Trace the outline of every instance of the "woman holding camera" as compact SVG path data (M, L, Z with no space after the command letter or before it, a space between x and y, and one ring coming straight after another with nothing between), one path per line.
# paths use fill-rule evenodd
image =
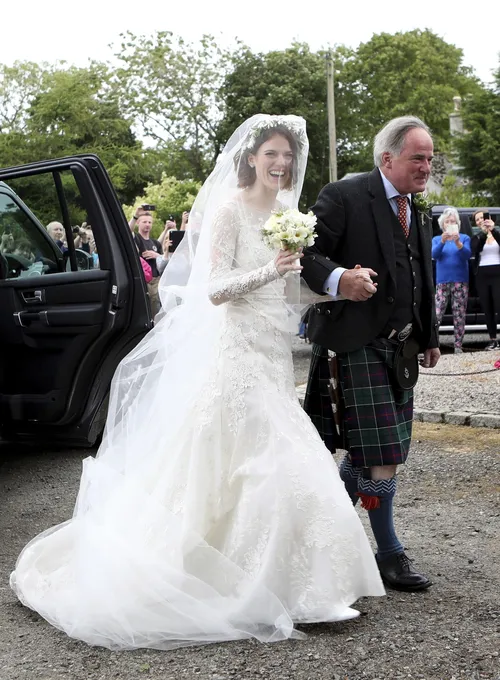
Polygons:
M482 230L472 238L472 251L475 258L476 283L481 306L485 315L487 328L491 342L484 348L489 351L500 349L497 339L497 314L500 318L500 229L496 227L488 212L481 209L475 212L473 217L477 226Z
M460 233L460 218L457 210L453 207L447 207L437 221L443 233L434 237L432 243L432 257L436 263L436 314L438 326L440 325L450 297L452 310L454 330L454 350L456 354L463 353L462 345L465 328L469 283L469 269L468 262L471 256L471 245L469 236Z

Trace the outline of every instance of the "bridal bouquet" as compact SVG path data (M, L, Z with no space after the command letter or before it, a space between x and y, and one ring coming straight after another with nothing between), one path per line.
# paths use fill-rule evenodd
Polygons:
M311 212L305 214L296 209L288 209L286 210L273 212L262 228L262 232L264 241L269 247L298 252L301 248L312 246L317 235L314 229L318 218Z

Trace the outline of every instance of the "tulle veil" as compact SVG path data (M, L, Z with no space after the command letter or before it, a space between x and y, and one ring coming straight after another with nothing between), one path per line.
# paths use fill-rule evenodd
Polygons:
M284 129L294 137L293 183L278 192L277 208L297 207L308 150L303 118L256 115L244 123L231 137L194 204L187 233L161 279L160 292L163 308L153 329L119 365L112 384L107 424L97 456L85 459L73 518L36 536L21 552L10 584L21 601L71 637L113 649L157 648L165 649L252 637L267 642L302 636L293 623L351 619L358 613L349 606L361 595L384 593L368 541L331 457L295 396L289 333L298 329L299 277L277 278L258 289L259 304L248 294L241 303L214 305L209 297L213 248L231 260L230 275L259 268L268 271L275 255L266 247L254 256L247 249L216 241L217 212L230 205L241 229L254 228L241 240L257 250L262 246L252 210L245 204L240 174L256 135L266 129Z
M281 209L297 208L303 183L309 149L305 120L296 116L275 116L257 114L241 124L231 136L217 160L215 167L203 186L193 204L185 236L170 260L160 281L159 290L162 307L153 329L135 349L121 362L113 381L104 439L99 451L99 457L115 449L124 466L129 465L122 443L127 442L126 449L134 459L142 448L140 439L131 446L146 421L157 427L157 418L174 435L177 428L189 426L183 417L193 399L197 399L197 386L201 386L217 350L220 327L225 310L210 303L208 291L214 218L220 207L236 200L240 223L244 225L252 218L244 203L237 200L244 190L238 184L240 163L245 162L245 150L261 130L284 128L290 132L296 141L293 182L290 187L278 191L277 204ZM295 274L286 276L285 296L277 283L276 294L282 301L282 314L273 313L272 322L284 332L297 332L298 324L306 305L303 281ZM233 261L233 274L240 273L239 262ZM226 244L218 243L217 248L222 251Z

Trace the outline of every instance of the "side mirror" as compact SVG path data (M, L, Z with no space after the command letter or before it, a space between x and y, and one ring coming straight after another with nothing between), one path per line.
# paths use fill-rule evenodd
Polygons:
M89 270L94 268L94 261L92 255L80 249L75 249L75 254L77 263L77 267L78 271L83 271ZM65 271L71 271L71 265L69 257L69 252L64 252Z

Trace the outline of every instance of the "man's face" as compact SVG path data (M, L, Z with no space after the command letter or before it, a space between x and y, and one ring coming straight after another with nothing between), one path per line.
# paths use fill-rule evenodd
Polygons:
M148 216L141 216L138 221L138 230L141 236L149 240L150 233L152 228L152 217Z
M408 132L399 156L387 152L383 153L381 170L394 187L402 194L424 192L430 174L433 155L433 143L429 134L421 128L414 128Z
M64 228L62 225L63 224L55 223L50 226L49 231L50 236L56 241L60 240L64 240L65 233Z

